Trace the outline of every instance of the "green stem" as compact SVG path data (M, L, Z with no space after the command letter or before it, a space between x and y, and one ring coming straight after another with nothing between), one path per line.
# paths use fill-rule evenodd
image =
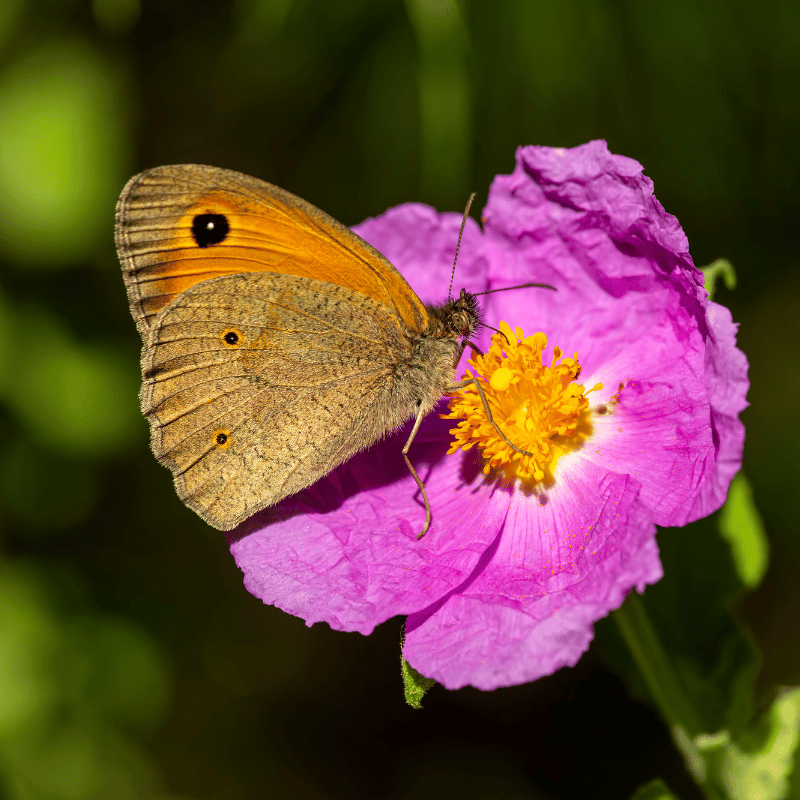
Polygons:
M632 591L622 606L613 613L615 620L653 700L673 732L678 725L692 739L703 731L702 723L684 692L652 626L642 601L636 592Z

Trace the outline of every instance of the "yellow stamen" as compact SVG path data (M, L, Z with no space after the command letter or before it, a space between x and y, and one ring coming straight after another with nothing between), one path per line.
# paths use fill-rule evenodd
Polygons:
M450 432L456 437L448 452L452 453L461 448L466 451L476 445L482 450L485 474L499 468L508 478L518 478L529 483L552 482L554 465L561 456L577 448L592 432L587 393L601 389L601 383L588 390L573 381L581 374L577 351L573 358L562 358L562 351L557 346L549 368L541 362L548 338L541 332L525 338L521 327L513 331L507 323L501 321L499 333L492 336L492 344L486 355L477 355L468 362L480 381L494 420L511 443L532 455L525 455L509 447L487 417L480 397L474 385L469 385L456 393L450 401L447 419L462 419ZM468 369L465 377L476 377Z

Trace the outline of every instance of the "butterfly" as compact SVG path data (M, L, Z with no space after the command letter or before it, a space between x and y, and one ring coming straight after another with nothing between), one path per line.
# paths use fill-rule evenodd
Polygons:
M420 537L430 526L431 513L425 489L406 455L421 421L445 394L466 384L453 381L458 360L481 320L476 296L466 291L440 305L424 305L395 267L380 253L346 227L307 202L269 183L230 170L198 165L179 165L154 168L134 176L123 189L116 208L116 244L133 317L143 340L141 407L151 426L151 445L156 458L172 471L178 496L214 528L230 530L257 512L306 487L412 418L416 420L402 454L423 495L427 517Z

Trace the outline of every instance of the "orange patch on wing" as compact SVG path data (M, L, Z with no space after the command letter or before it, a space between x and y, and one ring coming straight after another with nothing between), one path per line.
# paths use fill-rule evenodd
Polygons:
M146 320L151 325L155 315L178 295L200 282L224 275L264 271L320 280L357 291L392 309L409 330L421 331L427 322L427 313L419 299L400 275L386 269L381 261L357 239L344 238L339 231L327 225L324 218L308 214L304 210L286 205L274 197L263 196L251 207L221 190L205 195L188 209L172 228L172 235L155 242L151 259L136 271ZM193 218L202 214L225 215L229 225L229 233L219 244L199 248L192 233Z

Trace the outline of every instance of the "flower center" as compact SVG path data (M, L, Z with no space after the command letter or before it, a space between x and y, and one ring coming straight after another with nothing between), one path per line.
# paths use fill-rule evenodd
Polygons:
M554 465L561 456L577 448L592 432L587 393L603 388L600 383L587 391L575 381L581 370L576 351L574 358L562 358L562 351L556 346L550 367L543 364L542 353L547 344L547 336L540 332L525 338L521 327L513 331L507 323L501 321L499 333L492 336L492 344L486 355L477 355L468 361L476 375L467 369L466 376L480 381L494 421L514 446L531 454L526 455L509 446L488 418L481 397L473 383L455 393L449 404L449 413L444 418L461 420L451 432L455 437L447 454L479 446L485 463L483 471L488 474L492 468L500 469L510 478L518 478L528 483L552 482Z

